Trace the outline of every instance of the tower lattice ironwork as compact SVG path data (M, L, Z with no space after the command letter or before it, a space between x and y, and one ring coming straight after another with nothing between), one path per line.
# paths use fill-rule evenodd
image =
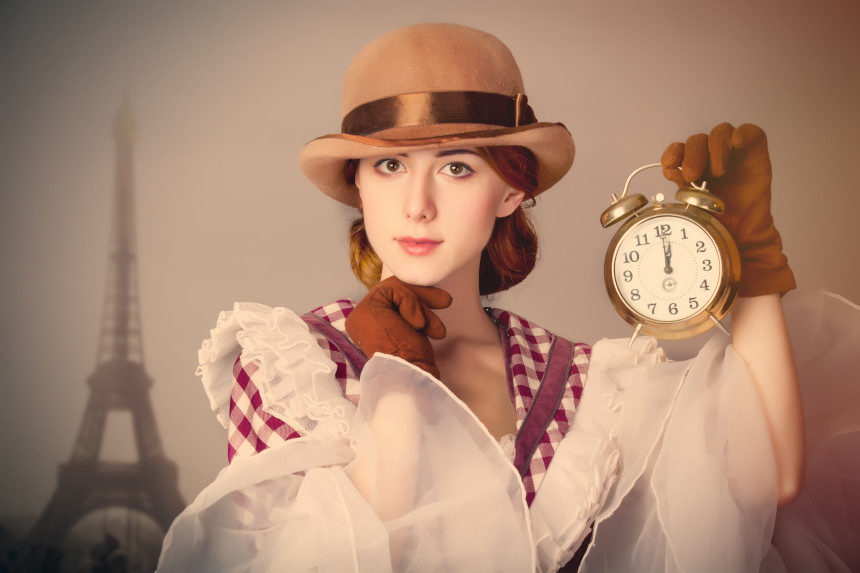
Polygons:
M106 292L95 369L88 379L89 397L70 459L59 466L57 487L32 531L31 538L41 543L60 547L72 526L85 515L100 509L116 506L130 508L149 515L165 530L185 505L177 486L177 466L165 457L155 419L149 392L153 382L144 369L137 272L134 206L134 146L136 135L136 122L127 96L114 117L113 132L115 144L115 182ZM125 411L131 413L137 456L136 462L111 462L100 458L108 414L113 411Z

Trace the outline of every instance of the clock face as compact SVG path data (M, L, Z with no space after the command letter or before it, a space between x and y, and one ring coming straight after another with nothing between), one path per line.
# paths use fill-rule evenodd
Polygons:
M612 274L617 291L628 307L643 318L658 322L677 322L687 319L708 307L718 293L722 274L722 258L714 240L704 228L688 218L670 214L664 214L643 219L629 228L618 243L612 263Z

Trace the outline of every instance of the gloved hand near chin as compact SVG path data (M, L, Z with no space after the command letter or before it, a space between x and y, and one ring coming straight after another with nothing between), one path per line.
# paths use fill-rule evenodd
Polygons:
M434 287L410 285L392 276L375 285L355 307L346 320L346 330L351 339L369 359L376 351L397 356L440 378L440 374L428 337L439 340L445 337L446 331L444 324L431 310L449 307L453 299L446 291Z
M774 226L770 210L772 174L766 135L762 129L752 124L742 124L736 130L730 123L721 123L712 129L709 135L702 133L690 136L685 143L675 142L669 145L664 152L661 161L665 177L683 187L703 179L707 181L707 188L726 201L726 211L717 217L732 235L739 248L741 260L741 280L739 296L749 297L775 293L783 293L796 288L794 276L783 253L780 235Z

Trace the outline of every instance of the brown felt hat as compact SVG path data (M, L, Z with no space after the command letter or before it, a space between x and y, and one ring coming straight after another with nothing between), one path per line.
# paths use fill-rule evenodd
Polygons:
M513 145L523 146L534 152L539 164L537 194L551 187L570 169L574 155L574 144L568 129L561 123L538 122L527 100L520 71L510 51L497 37L479 30L457 24L419 24L391 31L373 41L359 53L348 68L343 84L341 133L325 135L309 142L300 153L299 162L304 174L323 192L345 204L359 206L357 188L345 180L343 169L348 159L368 157L386 153L406 153L410 150Z

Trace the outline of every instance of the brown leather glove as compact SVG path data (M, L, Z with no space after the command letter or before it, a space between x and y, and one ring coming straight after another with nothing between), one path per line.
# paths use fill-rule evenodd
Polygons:
M392 276L375 285L355 307L346 319L346 330L351 339L369 359L376 351L397 356L440 378L440 374L428 337L439 340L446 336L445 324L430 310L450 307L453 298L446 291L433 287L410 285Z
M773 293L783 293L796 288L794 276L783 253L780 235L774 226L770 210L772 174L766 135L762 129L752 124L742 124L736 130L730 123L720 123L708 135L701 133L689 137L685 143L675 142L666 147L661 160L664 176L682 187L687 187L689 182L707 181L707 188L726 201L726 211L717 217L728 230L737 243L741 258L741 282L738 296L749 297Z

